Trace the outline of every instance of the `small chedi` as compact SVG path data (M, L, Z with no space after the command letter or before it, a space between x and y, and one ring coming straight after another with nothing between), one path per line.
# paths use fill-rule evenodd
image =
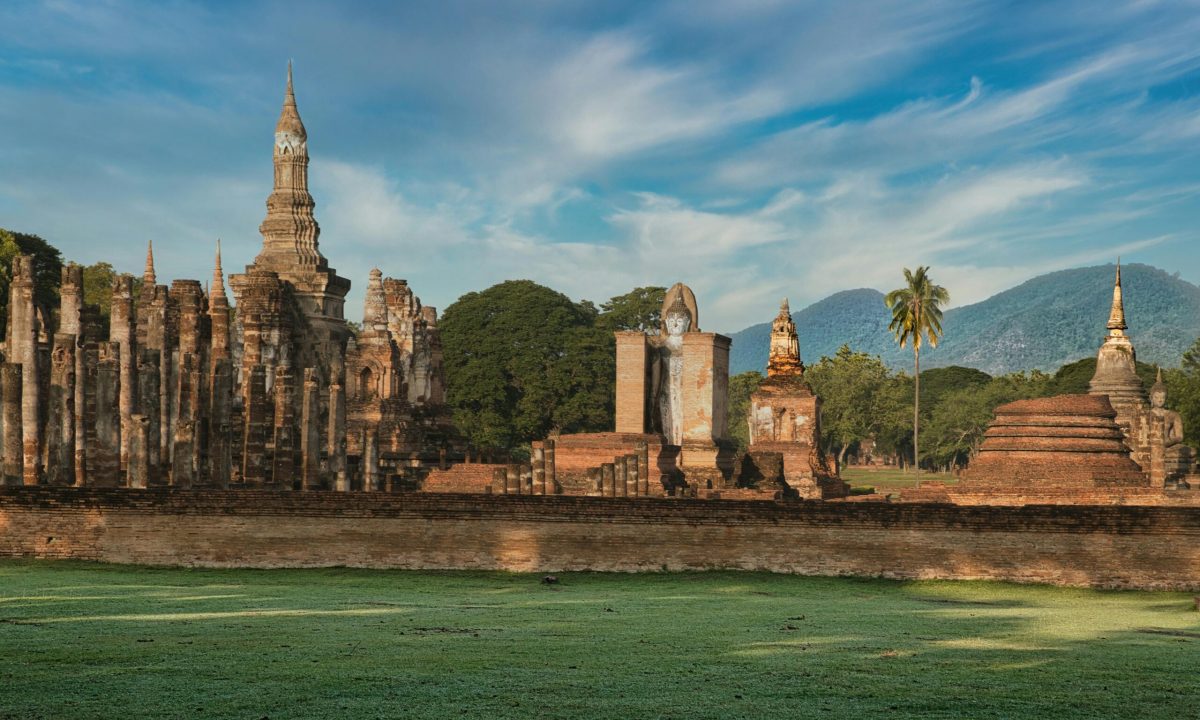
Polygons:
M1117 413L1117 421L1123 431L1133 459L1149 477L1155 487L1189 487L1188 475L1195 477L1195 456L1191 448L1183 444L1183 423L1178 413L1165 408L1167 390L1160 371L1148 397L1143 383L1136 371L1136 351L1128 335L1120 270L1118 262L1106 335L1098 352L1096 371L1089 384L1090 394L1107 396Z
M782 493L808 499L846 497L849 487L834 475L820 446L820 422L821 402L804 378L804 367L800 357L799 340L788 302L785 298L772 325L766 378L751 396L749 415L749 451L738 460L735 485L756 487L765 490L782 480Z
M158 284L151 246L138 293L129 274L115 280L107 335L97 309L83 302L82 268L72 263L64 268L57 309L35 306L33 259L15 258L0 378L0 441L4 483L146 487L152 486L362 490L401 488L415 482L422 468L463 454L443 406L442 361L434 308L424 307L403 282L371 272L362 332L356 335L344 318L344 300L351 283L331 268L319 249L319 230L308 185L307 135L296 106L290 66L284 102L275 133L273 190L268 198L261 253L244 271L229 278L237 313L227 298L219 244L212 281L207 290L195 279Z
M616 332L616 432L564 435L555 439L557 478L566 492L604 492L595 488L597 471L603 486L603 464L637 454L643 444L648 458L649 494L723 489L732 473L734 459L733 446L727 437L726 416L728 399L729 337L700 331L698 306L693 291L679 282L667 290L661 312L661 329L656 337L638 331Z

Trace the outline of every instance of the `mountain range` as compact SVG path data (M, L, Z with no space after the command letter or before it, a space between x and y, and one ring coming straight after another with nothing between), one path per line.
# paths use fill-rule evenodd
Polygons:
M1052 372L1062 365L1094 354L1103 338L1111 304L1115 266L1107 265L1065 270L1041 275L978 303L946 310L943 321L944 336L937 348L922 347L922 368L957 365L976 368L992 375L1035 369ZM1176 367L1184 353L1200 335L1200 287L1147 264L1122 265L1122 284L1129 332L1141 361ZM841 345L880 356L890 367L912 371L912 348L899 348L888 328L890 314L878 289L857 289L838 292L792 314L800 336L802 360L809 365L823 356L832 356ZM771 323L761 323L732 334L731 373L765 369Z

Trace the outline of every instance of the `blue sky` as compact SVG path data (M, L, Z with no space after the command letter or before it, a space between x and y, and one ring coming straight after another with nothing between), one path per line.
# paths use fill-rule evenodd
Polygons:
M295 60L297 102L309 132L310 175L325 256L355 284L347 314L357 319L368 269L408 279L425 303L443 308L463 293L511 278L529 278L596 303L640 285L688 282L698 294L704 330L730 331L772 318L784 294L798 308L839 289L897 286L903 267L926 263L957 304L971 303L1042 272L1110 261L1118 255L1200 279L1200 5L1194 2L716 2L634 2L226 3L9 0L0 5L0 226L40 234L80 263L104 260L139 273L147 240L154 240L161 278L210 277L213 243L221 237L227 273L253 260L271 181L271 148L288 58Z

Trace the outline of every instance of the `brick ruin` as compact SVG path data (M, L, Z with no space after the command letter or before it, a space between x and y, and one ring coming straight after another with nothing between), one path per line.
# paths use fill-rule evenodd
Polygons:
M1194 450L1183 444L1183 423L1179 414L1164 407L1167 389L1160 373L1148 396L1142 380L1136 373L1136 351L1127 333L1120 269L1118 262L1106 335L1098 352L1096 371L1089 384L1090 394L1107 396L1116 412L1116 420L1122 430L1132 458L1148 476L1155 487L1179 487L1200 486Z
M562 435L533 445L529 463L498 466L463 463L467 449L452 427L444 402L443 359L435 309L423 306L406 282L370 271L361 329L355 331L343 316L350 280L339 276L319 249L320 230L308 186L307 134L297 108L289 66L284 102L274 135L274 181L261 227L262 249L245 271L229 276L230 301L218 241L211 284L185 279L159 285L150 246L139 288L130 274L116 277L107 328L97 308L84 303L82 268L72 263L63 268L58 308L41 308L34 302L34 260L22 255L13 260L0 378L0 485L244 488L353 491L487 492L499 495L585 495L599 497L698 497L844 499L849 491L820 449L820 400L805 380L797 333L786 300L773 323L767 377L751 398L749 451L737 458L726 430L730 338L701 331L695 294L680 282L666 291L659 333L616 332L616 419L614 432ZM1011 502L1173 502L1199 483L1194 452L1183 443L1182 419L1165 407L1166 388L1161 377L1148 394L1136 372L1134 347L1127 334L1119 264L1113 300L1089 395L1002 405L960 488L925 487L901 499L946 499L962 503Z
M388 490L414 484L422 468L462 457L463 445L453 432L445 409L441 350L434 308L424 307L404 282L371 271L362 330L357 336L344 318L344 299L351 286L320 253L313 200L308 191L307 135L296 106L290 66L284 104L275 132L274 183L261 228L263 248L252 264L229 278L237 311L227 297L218 243L213 279L207 290L197 280L178 280L158 285L151 246L138 292L131 275L119 275L114 283L108 333L96 308L84 305L82 268L72 263L63 270L58 311L34 305L33 258L15 258L0 378L0 441L4 484L116 487L244 487L281 489Z
M1160 370L1149 395L1136 371L1136 351L1127 333L1120 268L1118 263L1106 334L1098 353L1096 370L1087 393L1017 401L997 407L978 451L957 486L932 485L901 493L905 501L939 500L965 504L1163 504L1200 502L1200 480L1191 448L1183 444L1183 422L1178 413L1165 408L1166 389Z
M730 337L700 331L698 309L694 293L685 284L677 283L666 292L661 311L662 324L656 336L637 331L616 331L616 432L563 435L555 438L560 485L566 493L590 495L628 495L617 476L620 468L636 467L640 479L632 486L638 495L710 495L728 486L735 462L734 445L727 435L727 417ZM631 463L629 457L646 458Z
M833 472L820 444L820 401L804 378L804 367L800 357L799 340L788 302L785 298L772 325L766 378L751 396L749 416L749 451L739 460L734 484L738 486L752 485L764 491L772 487L805 499L827 499L847 496L849 488Z

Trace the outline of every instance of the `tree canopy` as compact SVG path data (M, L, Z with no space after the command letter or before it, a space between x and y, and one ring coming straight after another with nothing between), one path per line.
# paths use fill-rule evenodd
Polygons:
M34 301L44 312L46 317L51 317L50 312L57 304L63 262L61 252L39 236L7 230L0 228L0 325L6 326L8 313L9 289L12 277L12 262L15 257L22 254L33 256L34 278Z
M665 298L666 288L657 286L638 287L626 294L613 297L601 305L598 323L602 328L610 331L637 330L648 332L656 331L660 324L661 308Z
M597 313L592 303L576 303L560 293L527 280L508 281L479 292L468 293L446 308L439 324L444 349L448 400L457 426L476 447L510 449L548 436L553 430L564 433L611 430L613 419L615 352L611 333L597 326Z

